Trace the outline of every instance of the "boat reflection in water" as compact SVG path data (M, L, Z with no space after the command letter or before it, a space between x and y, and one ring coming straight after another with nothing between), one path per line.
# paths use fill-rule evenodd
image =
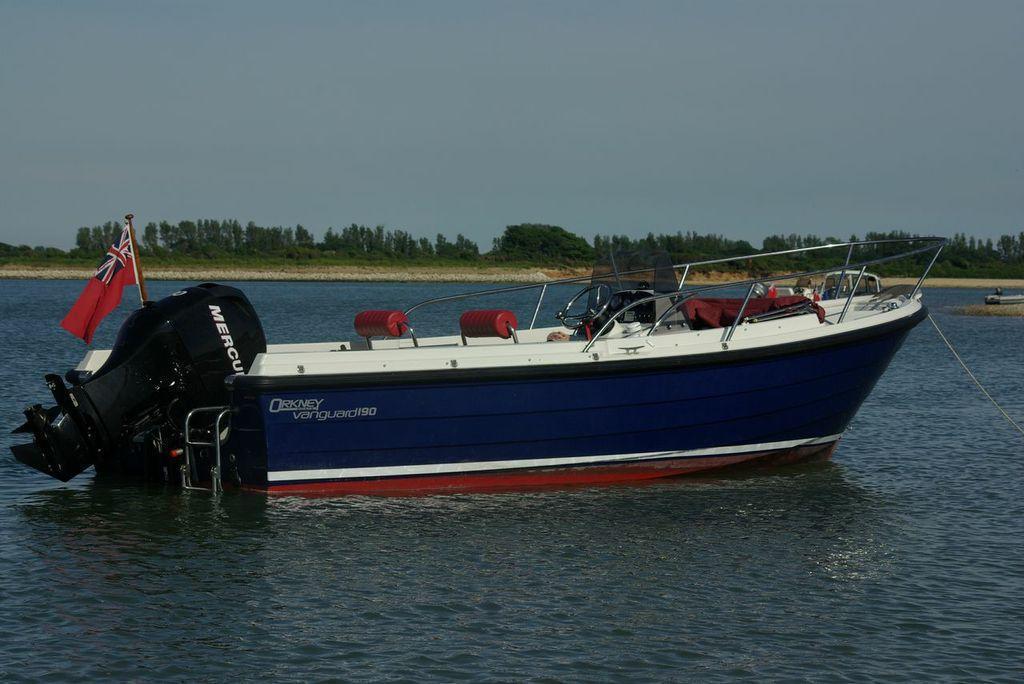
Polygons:
M93 351L65 378L46 376L58 405L30 407L21 431L33 435L33 442L13 448L21 461L66 481L93 463L98 470L182 481L185 487L230 485L278 493L450 491L657 478L756 462L783 463L827 457L912 328L927 315L919 287L946 240L936 237L840 244L676 265L663 255L614 254L596 265L591 276L430 299L403 310L366 310L354 319L357 340L268 346L256 313L240 290L214 284L190 288L138 310L126 321L111 352ZM693 288L686 283L696 269L734 261L807 256L834 256L826 268L773 275L771 282L802 282L825 275L849 286L825 300L814 293L783 295L764 277ZM924 267L916 286L860 287L870 265L917 257ZM425 307L453 301L471 302L447 336L416 336L416 314ZM506 308L480 308L477 300L536 287L538 302L528 325ZM537 326L537 316L550 284L585 283L558 313L555 326Z

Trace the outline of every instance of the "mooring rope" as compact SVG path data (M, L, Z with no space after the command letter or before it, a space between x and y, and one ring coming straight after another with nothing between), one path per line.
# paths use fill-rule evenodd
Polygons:
M928 318L938 334L971 379L976 384L979 389L992 403L1000 412L1013 428L1024 435L1024 429L1018 424L986 389L970 369L937 324L933 317L929 313Z

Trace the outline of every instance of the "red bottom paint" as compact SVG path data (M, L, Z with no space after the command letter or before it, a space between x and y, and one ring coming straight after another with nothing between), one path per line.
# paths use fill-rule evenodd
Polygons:
M545 468L538 469L352 480L309 482L268 486L265 491L272 494L300 494L311 495L350 494L400 495L503 490L547 486L597 484L644 480L676 476L740 466L774 466L829 459L836 446L836 442L784 450L720 456L675 459L607 465Z

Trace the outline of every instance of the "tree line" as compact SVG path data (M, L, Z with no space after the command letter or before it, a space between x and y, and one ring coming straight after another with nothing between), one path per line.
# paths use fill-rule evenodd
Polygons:
M476 243L459 233L453 239L439 233L432 239L383 226L350 225L339 229L328 228L319 240L305 226L264 226L232 220L204 219L147 223L138 234L141 254L163 261L186 259L255 259L271 257L294 260L534 263L547 266L588 264L609 251L666 251L676 263L719 259L760 252L776 252L846 241L833 236L778 234L765 237L759 250L747 241L692 231L634 237L623 235L596 235L591 242L561 227L544 224L509 225L484 254ZM1024 231L1016 235L1003 235L996 239L980 239L961 233L954 234L935 267L935 275L976 275L1024 277ZM73 249L66 251L51 247L13 246L0 242L0 259L96 260L118 239L123 225L112 221L103 224L78 228ZM820 250L793 257L802 268L825 267L836 260L836 250ZM869 232L862 239L869 240L915 237L905 231ZM779 258L755 260L750 268L786 268ZM890 254L891 250L884 246L857 252L857 259ZM903 261L878 271L909 270ZM721 270L735 270L745 266L735 262L722 266ZM922 255L908 261L922 265L931 255Z
M311 232L299 223L293 227L261 226L251 221L244 225L236 220L201 219L194 221L147 223L137 236L142 253L158 257L187 257L212 259L228 256L278 256L294 259L306 259L324 256L332 257L394 259L472 259L481 256L477 244L459 233L453 241L439 233L433 241L424 237L416 237L402 230L389 230L380 225L374 227L352 224L339 230L328 228L322 239L317 241ZM87 256L104 252L121 235L122 223L108 222L98 226L78 228L75 247L69 252L70 256Z

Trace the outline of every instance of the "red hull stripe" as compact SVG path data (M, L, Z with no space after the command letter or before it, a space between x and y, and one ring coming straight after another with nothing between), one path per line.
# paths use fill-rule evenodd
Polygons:
M608 467L627 464L663 462L681 459L703 459L767 453L814 445L828 444L839 439L840 434L826 437L742 445L735 445L683 451L626 453L594 456L555 457L469 462L434 463L430 464L309 469L275 470L266 474L270 487L312 481L346 481L418 476L427 477L443 476L454 477L460 474L481 474L487 472L522 472L543 469L590 467Z
M741 465L779 465L828 458L838 442L798 447L789 449L729 455L596 465L433 475L421 475L351 480L316 481L286 484L272 484L264 491L277 494L402 494L459 491L476 491L527 487L608 483L668 477Z

